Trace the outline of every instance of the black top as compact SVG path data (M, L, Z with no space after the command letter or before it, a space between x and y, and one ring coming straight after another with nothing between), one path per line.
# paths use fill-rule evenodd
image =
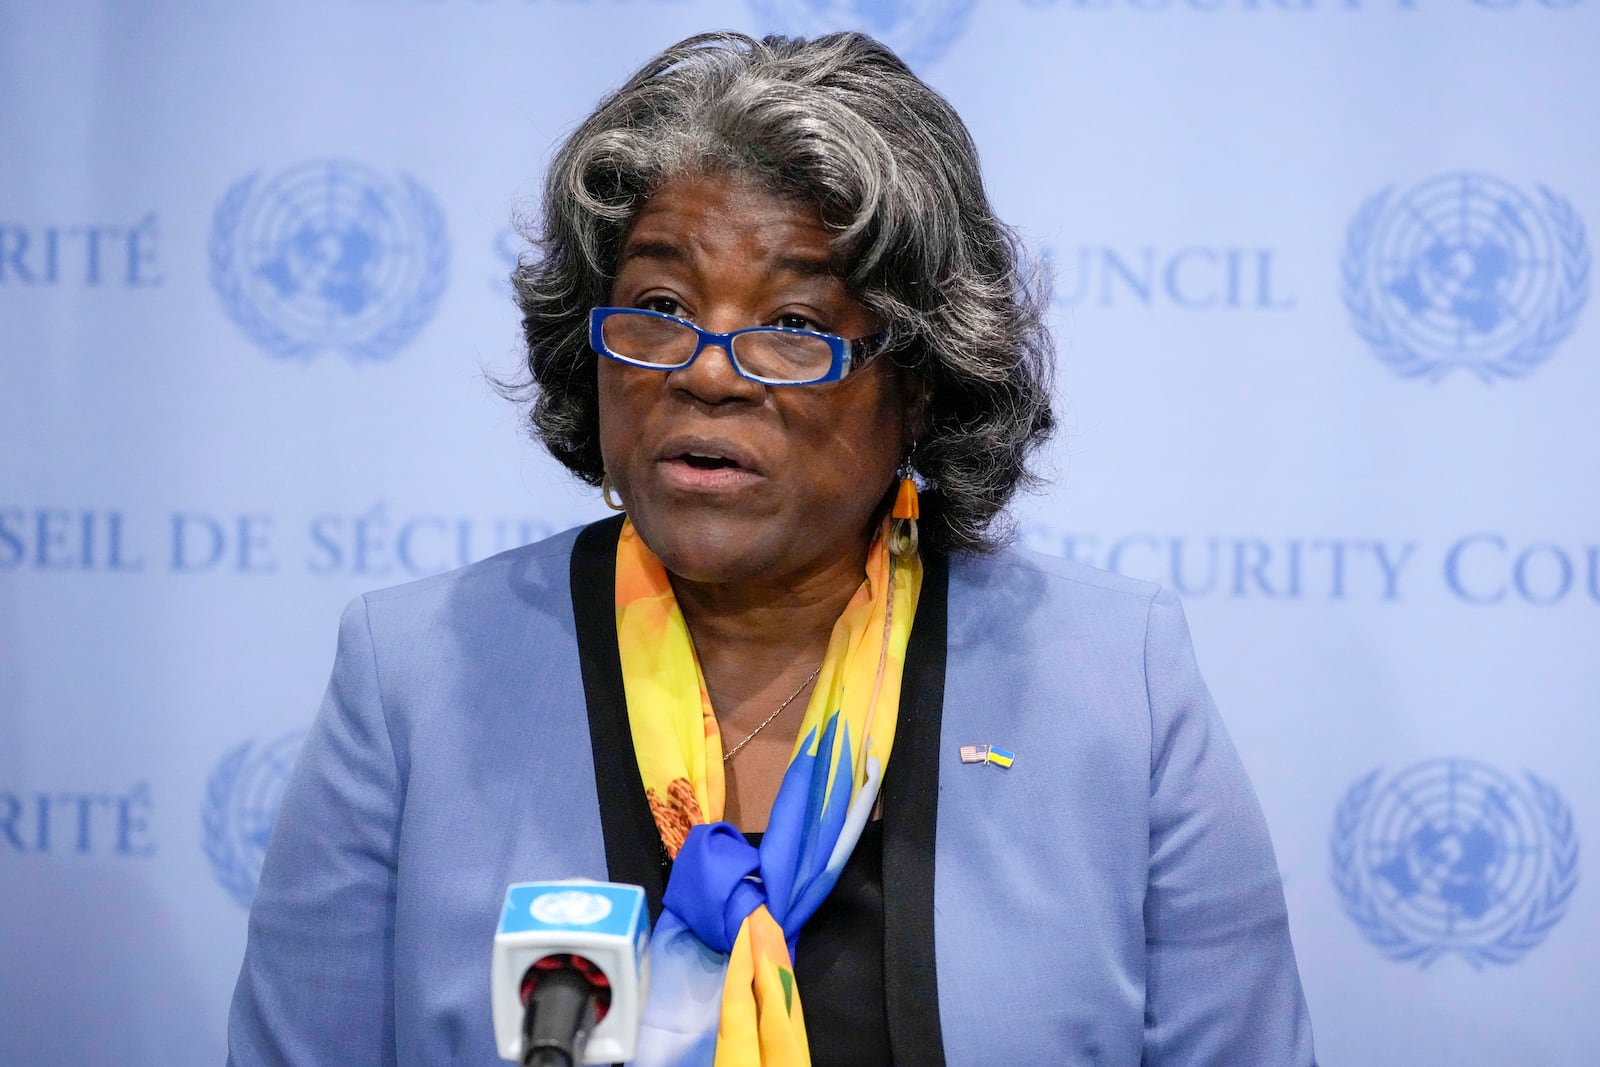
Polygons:
M924 552L924 579L905 661L896 738L882 790L883 819L865 831L834 890L800 935L795 963L815 1065L909 1063L944 1067L933 939L933 873L940 729L945 669L948 569L944 557ZM577 537L571 562L571 588L609 878L643 886L653 919L658 917L670 864L648 806L632 745L615 628L615 555L622 519L618 517L588 526ZM859 1028L863 1015L881 1019L876 1027ZM822 1059L830 1048L849 1058ZM866 1004L865 987L882 992ZM891 1056L882 1054L884 1027ZM873 930L872 912L882 916Z
M885 995L884 962L883 824L875 819L865 827L833 890L799 933L794 962L795 978L801 997L813 1067L884 1067L893 1063ZM762 834L745 834L752 844L759 845Z

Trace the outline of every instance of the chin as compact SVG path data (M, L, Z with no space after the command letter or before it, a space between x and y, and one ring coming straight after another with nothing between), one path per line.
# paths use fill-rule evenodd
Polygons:
M727 583L769 576L782 558L782 551L762 537L760 527L775 520L743 521L725 516L690 518L640 515L632 518L641 537L671 575L698 583Z

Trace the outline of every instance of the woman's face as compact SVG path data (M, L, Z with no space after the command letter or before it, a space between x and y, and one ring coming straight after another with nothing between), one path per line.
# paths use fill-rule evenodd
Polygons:
M836 383L771 388L738 376L722 347L709 347L687 368L670 372L632 367L602 357L598 362L601 447L605 465L642 537L672 573L693 581L722 583L755 579L790 582L864 560L877 508L891 485L906 442L906 386L892 359L880 358ZM610 303L678 315L717 333L763 324L802 327L854 339L874 333L880 326L830 270L829 234L815 209L731 176L695 176L668 181L639 211L622 249Z

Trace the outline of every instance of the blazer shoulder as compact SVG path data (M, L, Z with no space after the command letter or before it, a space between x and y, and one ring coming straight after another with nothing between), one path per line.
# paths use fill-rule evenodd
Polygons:
M372 610L448 601L457 602L502 594L509 588L567 595L569 588L569 568L573 545L583 527L575 527L540 541L508 550L456 569L369 592L360 598Z

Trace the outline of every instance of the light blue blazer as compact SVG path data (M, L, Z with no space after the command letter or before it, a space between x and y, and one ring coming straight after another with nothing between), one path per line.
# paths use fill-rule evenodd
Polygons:
M1305 1067L1315 1060L1278 874L1258 803L1198 673L1179 601L1156 587L1061 560L1014 551L931 564L912 642L926 646L901 723L885 791L886 966L896 1063L1060 1067ZM230 1065L496 1064L489 991L490 949L506 884L516 881L611 875L602 810L620 772L590 738L597 670L574 615L605 618L612 590L581 572L578 530L446 574L362 597L345 611L329 691L285 793L250 918L248 944L229 1020ZM996 744L1016 754L1011 769L960 762L961 744ZM589 544L616 536L610 522L585 531Z

